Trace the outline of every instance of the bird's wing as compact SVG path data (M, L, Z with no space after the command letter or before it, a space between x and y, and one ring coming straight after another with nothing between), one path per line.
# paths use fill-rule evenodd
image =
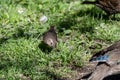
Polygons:
M93 62L105 62L109 59L109 55L101 55L103 56L99 56L91 59L90 61Z

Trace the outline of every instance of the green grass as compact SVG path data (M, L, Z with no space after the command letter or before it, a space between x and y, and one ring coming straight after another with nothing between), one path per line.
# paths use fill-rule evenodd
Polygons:
M64 77L73 77L75 70L70 69L73 66L81 68L84 65L86 65L89 59L90 55L110 45L116 41L120 40L120 22L119 22L120 14L117 14L116 17L117 19L113 20L103 18L105 14L102 10L91 5L80 5L81 1L79 0L25 0L1 0L0 3L0 58L0 79L11 80L23 80L23 78L29 78L33 80L53 80L60 79ZM42 35L50 26L51 25L55 25L57 30L59 41L57 47L58 50L55 49L48 53L40 51L42 50L37 46L39 45L41 41ZM41 23L39 19L42 15L46 15L48 17L48 21L45 23ZM20 14L19 11L24 11Z

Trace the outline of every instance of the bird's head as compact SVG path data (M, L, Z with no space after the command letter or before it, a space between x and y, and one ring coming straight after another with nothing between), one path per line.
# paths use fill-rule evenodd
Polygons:
M47 40L48 47L49 46L53 48L57 47L56 46L56 42L52 39L51 38Z

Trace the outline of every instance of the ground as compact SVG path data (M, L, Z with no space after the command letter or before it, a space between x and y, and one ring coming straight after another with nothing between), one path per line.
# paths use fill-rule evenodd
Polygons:
M79 78L85 73L92 70L87 67L90 63L88 61L91 55L100 50L112 44L116 41L120 40L120 14L117 14L115 18L106 18L105 14L106 13L99 8L98 8L92 5L83 5L81 4L82 0L1 0L0 3L0 12L1 10L0 17L0 79L11 80L64 80L69 79L74 80ZM56 26L56 30L58 37L58 41L57 48L54 49L50 52L44 52L39 48L39 44L40 44L42 39L42 35L51 25L55 25ZM47 17L47 21L41 21L41 16L45 16Z

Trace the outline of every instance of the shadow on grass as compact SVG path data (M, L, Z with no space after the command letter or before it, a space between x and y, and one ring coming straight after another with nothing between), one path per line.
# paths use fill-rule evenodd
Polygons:
M0 64L0 70L4 69L4 70L9 67L13 65L13 64L9 59L3 60L1 59L2 62Z
M76 25L78 23L83 24L84 22L85 26L83 27L81 27L79 28L82 33L88 32L92 32L91 33L95 30L94 29L91 25L90 27L88 23L96 22L94 21L97 20L106 20L104 21L111 20L119 20L116 18L109 18L106 14L105 12L98 8L94 7L93 8L87 9L83 10L85 9L82 9L77 12L73 14L68 14L70 13L66 14L68 13L64 14L67 16L61 20L58 24L59 24L58 30L59 32L63 32L65 30L70 29ZM75 19L78 17L82 17L80 18L85 17L83 16L87 16L79 22ZM112 17L113 17L113 15L109 16ZM89 18L86 18L87 17Z
M120 19L113 14L113 15L108 16L106 12L103 10L95 6L96 7L94 7L90 9L82 10L77 13L78 16L83 16L88 15L93 18L100 20L100 19L105 20L110 20L119 21Z
M76 29L80 31L82 33L90 33L90 34L94 33L94 29L95 31L94 26L96 26L98 23L99 25L99 19L101 22L101 20L106 22L107 23L111 22L109 21L113 19L113 20L117 20L117 18L112 19L114 18L112 18L110 19L103 10L102 10L98 8L94 7L89 9L82 9L78 11L73 14L66 13L64 16L64 18L62 18L58 23L57 22L58 26L57 28L59 33L62 33L66 30L72 29ZM113 15L109 16L112 17L113 17ZM77 20L78 17L80 20Z
M92 9L85 10L81 10L73 14L66 14L66 17L59 21L61 22L58 23L59 27L58 25L58 30L60 33L64 31L65 30L69 29L73 29L73 28L77 29L82 33L87 33L85 32L93 33L94 31L94 25L92 26L91 27L92 23L91 24L92 20L94 21L92 22L96 22L94 20L99 19L104 18L102 17L106 18L106 16L100 12L100 13L96 11L96 8L92 8ZM77 19L79 16L81 20L79 22ZM82 23L82 26L76 26L78 25L75 25L79 23L81 25ZM84 17L86 18L83 19L84 16L88 15L88 18ZM96 18L93 20L93 19L91 18Z
M24 38L28 39L32 36L33 37L39 34L35 33L37 34L29 33L25 33L24 29L23 29L19 27L20 28L17 28L15 32L12 36L12 38L17 39L22 37L26 37Z
M105 20L103 19L108 20L110 18L104 13L103 12L103 11L98 8L94 7L92 7L92 8L78 11L77 14L77 15L81 17L84 16L88 15L89 17L94 18L100 20L98 19L102 19Z
M44 72L46 76L47 76L52 80L68 80L68 79L59 75L58 75L51 71L47 70L41 70L41 72Z
M27 34L24 34L24 30L23 30L20 28L18 28L15 33L10 36L5 36L1 38L0 39L0 46L4 43L8 41L6 40L12 39L10 38L17 39L23 37L27 38L27 39L31 36Z
M48 46L48 45L43 42L41 42L38 46L41 51L45 53L49 53L54 49Z
M94 30L93 26L86 25L77 27L76 24L78 23L75 18L77 17L74 15L70 15L70 18L69 16L63 20L59 22L59 24L58 28L57 28L59 33L63 33L63 31L71 29L75 29L74 28L79 30L81 33L90 32L90 33L94 32ZM86 23L88 22L82 21L79 23ZM74 18L74 16L75 16L75 17Z
M60 21L58 24L59 26L57 28L59 32L63 32L64 30L71 29L71 27L77 23L75 19L74 15L67 15L66 18L64 18L61 20Z
M10 38L5 37L1 37L3 38L0 38L0 46L8 40Z

